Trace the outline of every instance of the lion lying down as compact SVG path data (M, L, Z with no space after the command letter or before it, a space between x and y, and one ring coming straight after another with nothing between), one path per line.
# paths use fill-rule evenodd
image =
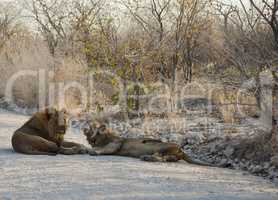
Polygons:
M180 160L184 160L189 163L207 166L211 166L210 164L202 163L203 162L193 160L182 151L176 144L172 143L166 143L159 140L145 138L141 139L124 138L116 136L111 130L106 128L106 126L102 124L97 123L88 129L84 129L84 133L87 138L87 140L92 147L92 149L88 151L90 155L114 155L132 157L139 158L144 161L161 162L176 162Z
M40 112L33 115L30 120L25 123L22 127L16 130L12 138L12 145L15 151L19 153L35 155L55 155L59 153L68 155L75 154L83 154L88 152L85 146L71 142L64 141L64 136L66 132L67 126L66 114L65 111L58 111L52 108L50 108Z

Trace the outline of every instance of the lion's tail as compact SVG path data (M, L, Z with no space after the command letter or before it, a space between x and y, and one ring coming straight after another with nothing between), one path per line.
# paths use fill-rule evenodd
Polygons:
M216 167L218 167L212 164L208 163L207 163L197 160L191 158L185 153L181 151L180 154L182 159L187 162L191 164L201 165L202 166Z

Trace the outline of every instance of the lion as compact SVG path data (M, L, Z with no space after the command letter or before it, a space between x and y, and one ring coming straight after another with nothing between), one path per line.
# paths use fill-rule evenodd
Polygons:
M203 163L203 162L191 159L188 155L184 153L178 145L173 143L167 143L156 139L146 138L125 138L117 136L111 129L106 128L106 124L96 123L86 129L83 130L88 142L92 147L89 151L89 155L114 155L130 157L138 158L144 161L157 162L176 162L180 160L183 160L191 164L196 164L206 166L212 166L211 164Z
M53 108L48 108L43 111L35 113L22 127L15 131L12 137L12 145L15 152L24 154L37 155L52 155L63 154L67 155L78 154L83 154L87 153L87 148L83 145L66 141L64 141L64 136L67 130L67 126L66 111L59 111Z

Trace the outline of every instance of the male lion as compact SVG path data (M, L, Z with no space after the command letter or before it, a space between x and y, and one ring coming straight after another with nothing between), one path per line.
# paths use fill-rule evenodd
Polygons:
M19 153L35 155L55 155L59 153L68 155L75 154L80 154L87 153L87 149L84 145L78 144L71 142L64 141L64 137L67 128L66 111L58 111L52 108L48 108L41 112L35 113L20 129L16 130L12 138L12 145L15 151Z
M84 133L87 138L87 140L92 147L92 149L88 151L90 155L114 155L132 157L139 158L144 161L161 162L176 162L180 160L184 160L189 163L201 165L206 166L212 166L209 164L203 163L200 161L196 161L192 159L183 152L176 144L172 143L166 143L159 140L146 138L141 139L125 138L120 137L115 135L111 130L106 128L104 124L96 123L88 129L84 129Z

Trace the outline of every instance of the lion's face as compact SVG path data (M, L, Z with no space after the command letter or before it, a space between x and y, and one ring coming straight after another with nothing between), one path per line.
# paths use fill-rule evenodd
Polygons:
M60 146L64 139L64 136L68 127L67 115L66 111L62 110L63 111L59 111L55 109L48 109L47 112L49 120L48 124L50 137Z
M107 129L105 125L103 124L95 124L88 129L84 129L84 133L87 138L87 140L91 146L95 146L95 147L99 146L103 146L107 144L108 138L109 137L107 133Z

